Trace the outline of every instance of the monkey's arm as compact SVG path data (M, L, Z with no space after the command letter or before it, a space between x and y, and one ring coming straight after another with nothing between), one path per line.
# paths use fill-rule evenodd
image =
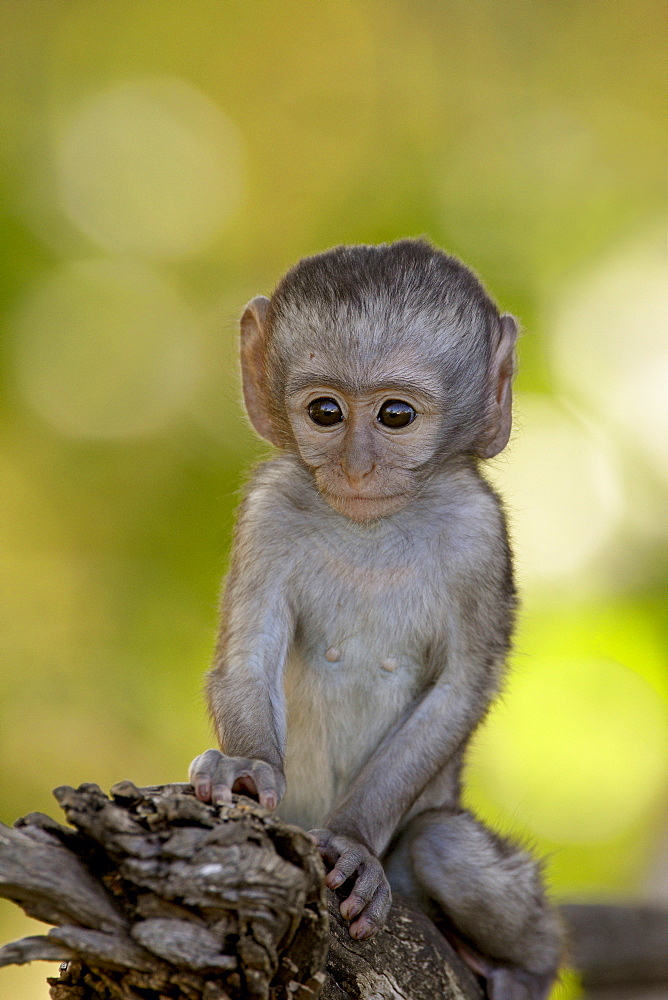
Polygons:
M509 556L501 521L501 532L495 532L478 551L467 550L459 567L451 561L445 589L447 596L441 633L433 639L429 658L434 670L435 682L385 737L327 819L326 829L315 832L323 857L334 866L326 881L334 889L357 871L358 877L350 897L342 905L342 913L349 918L360 915L350 931L356 936L365 936L381 924L390 901L372 860L382 855L400 822L429 783L465 743L486 712L498 687L511 632L514 598Z
M339 907L344 918L353 921L349 931L354 938L365 938L375 933L384 923L391 903L391 890L379 860L401 819L409 810L430 779L444 766L451 755L462 745L480 717L482 700L488 705L489 695L473 694L468 683L459 677L454 681L455 671L448 671L447 681L443 676L380 745L328 818L324 829L311 831L325 861L332 867L326 878L327 885L334 890L355 874L353 889ZM474 674L484 675L490 672L475 663Z
M357 875L351 892L341 905L342 916L353 921L349 930L353 937L364 938L373 934L385 921L391 900L390 888L379 860L401 819L410 809L426 785L465 741L487 707L493 690L489 679L497 673L491 664L462 659L450 664L451 668L382 742L328 818L325 829L311 831L323 857L332 868L326 879L329 888L337 888L352 876Z
M282 575L288 571L291 561L289 553L274 551L284 545L279 536L268 537L257 517L250 517L245 509L237 529L231 569L222 606L221 625L214 665L207 678L207 696L210 712L222 751L209 750L192 761L189 773L198 797L206 801L230 801L232 791L251 791L267 808L275 808L285 791L283 761L286 737L286 721L282 677L287 651L294 632L294 621ZM277 567L283 567L282 573L275 573Z
M449 659L448 666L436 683L381 743L328 818L327 828L364 843L377 857L383 853L403 816L408 812L427 784L446 764L449 759L466 741L484 714L497 688L499 671L490 655L475 657L463 649Z

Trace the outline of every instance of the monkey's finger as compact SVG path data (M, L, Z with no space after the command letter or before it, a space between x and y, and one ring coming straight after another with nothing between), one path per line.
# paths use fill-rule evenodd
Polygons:
M232 792L236 782L243 776L248 774L250 769L246 760L238 758L228 757L221 754L215 765L215 770L211 780L211 801L215 804L232 802Z
M259 799L260 804L266 808L273 810L277 807L280 797L276 773L273 767L264 761L256 760L253 763L253 778Z
M323 858L331 864L335 863L339 856L339 852L333 852L331 848L332 835L330 831L326 829L313 829L308 832L308 836L311 838L321 854ZM331 859L327 855L331 855Z
M344 919L350 920L359 915L362 911L374 898L386 881L386 877L381 865L375 859L362 865L361 873L356 880L350 896L341 904L340 911Z
M359 915L366 905L364 900L353 891L341 904L339 909L343 918L348 921Z
M347 838L334 835L327 829L318 829L309 831L309 836L313 839L319 852L327 864L332 866L332 869L326 877L325 881L327 886L332 889L336 888L348 879L370 855L364 848Z
M211 801L213 805L223 803L230 804L232 801L232 790L228 785L217 783L211 786Z
M206 802L210 801L211 797L211 786L209 778L207 775L192 774L189 779L195 790L196 797L200 800Z
M189 768L189 780L195 789L196 797L201 800L207 802L211 800L211 791L212 779L215 774L219 759L223 756L218 750L210 749L201 754L192 761Z
M360 867L368 857L368 853L361 847L352 847L349 846L345 849L345 853L341 853L332 870L326 878L326 884L331 888L336 888L353 875ZM336 850L336 837L332 845Z
M349 929L350 935L358 941L372 936L382 927L385 922L390 909L392 896L389 885L385 879L371 901L365 908L359 918L352 923Z

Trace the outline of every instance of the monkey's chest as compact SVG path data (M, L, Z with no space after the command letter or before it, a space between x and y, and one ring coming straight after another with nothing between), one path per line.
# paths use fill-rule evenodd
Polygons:
M425 666L424 654L428 615L423 592L421 601L414 598L412 571L402 571L401 567L381 566L371 573L368 565L359 573L349 563L345 574L326 572L310 579L310 585L300 587L292 597L297 619L295 643L288 658L285 679L288 725L286 764L288 792L281 811L289 819L311 828L320 825L390 728L405 715L424 685Z
M363 690L374 690L383 679L393 675L396 687L419 679L414 675L421 670L429 612L424 589L418 586L416 567L380 559L375 563L360 559L360 565L349 557L345 559L331 558L305 576L304 585L295 590L294 601L297 623L295 648L307 669L320 677L323 688L331 687L332 696L341 697L341 688L349 689L351 700Z

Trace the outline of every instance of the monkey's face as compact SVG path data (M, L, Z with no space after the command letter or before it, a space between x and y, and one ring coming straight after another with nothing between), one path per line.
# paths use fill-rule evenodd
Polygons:
M278 285L270 300L260 295L250 302L241 317L241 357L245 408L257 432L278 447L295 449L312 473L318 490L333 509L359 522L391 515L409 504L434 472L455 454L492 458L507 444L511 425L511 387L517 326L511 316L501 316L474 276L456 260L420 241L400 241L389 246L336 248L298 263Z
M332 508L355 521L363 522L387 516L406 506L416 494L423 479L419 471L433 456L439 438L440 408L436 388L430 386L428 378L422 388L414 364L408 380L395 374L356 391L339 380L316 380L300 377L287 387L286 403L288 416L296 444L303 461L313 472L318 490Z

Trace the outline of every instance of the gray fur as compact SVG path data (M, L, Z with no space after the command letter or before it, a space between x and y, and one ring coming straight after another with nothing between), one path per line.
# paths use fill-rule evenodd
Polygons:
M440 455L474 450L475 442L484 429L487 367L501 328L498 311L472 273L458 261L419 240L403 240L388 246L345 246L301 261L281 280L270 302L267 320L267 376L275 422L290 440L282 395L291 374L315 351L321 371L359 391L373 383L393 365L407 357L415 365L416 343L428 351L429 362L450 404L444 416Z
M270 300L254 300L244 314L242 352L246 403L254 426L284 451L257 471L240 511L215 663L207 681L211 714L224 755L210 750L191 764L191 777L201 798L228 799L232 789L250 789L288 820L311 829L328 864L332 887L356 872L354 887L341 908L355 936L368 936L383 922L391 892L378 860L385 858L390 881L429 908L437 905L470 950L498 998L541 1000L558 967L562 933L544 894L537 865L525 852L492 834L460 807L461 770L466 744L501 686L516 605L510 554L501 503L479 472L475 453L492 454L504 446L510 426L510 394L516 326L510 317L501 317L475 277L460 263L419 240L378 247L343 247L301 262L284 278ZM378 399L393 397L396 389L419 412L414 425L396 433L377 426ZM345 418L336 428L315 427L308 416L309 392L339 399Z

